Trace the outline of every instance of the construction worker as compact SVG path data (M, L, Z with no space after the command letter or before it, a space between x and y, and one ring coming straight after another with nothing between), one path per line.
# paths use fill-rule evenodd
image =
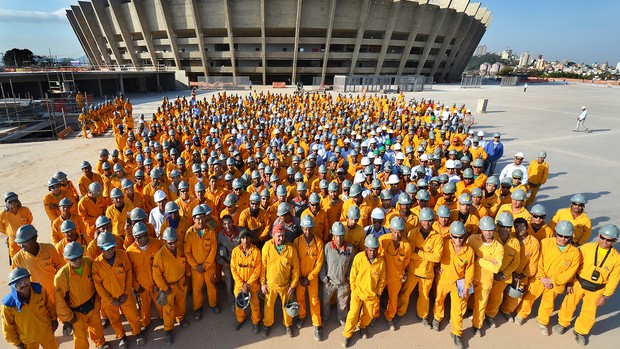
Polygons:
M63 198L59 203L59 207L61 212L60 216L53 221L51 229L51 235L52 243L56 244L59 241L64 237L60 230L60 227L63 222L67 220L72 220L76 225L78 234L88 235L86 228L81 218L78 214L70 212L73 205L73 202L67 198Z
M356 206L352 206L347 209L346 219L343 221L347 224L344 225L345 229L345 235L344 237L345 241L351 244L355 247L356 251L360 251L364 250L364 245L365 233L362 227L358 222L360 219L360 208Z
M497 231L495 239L502 244L504 251L503 257L499 271L494 275L494 279L489 298L485 312L486 322L490 328L496 328L495 318L503 301L505 288L512 283L513 275L514 272L520 264L521 250L521 245L518 239L510 235L513 228L513 216L508 212L504 211L499 213L496 219Z
M321 198L317 193L313 193L309 195L308 201L309 205L308 208L301 213L301 218L307 214L311 215L313 218L315 226L313 229L315 235L319 236L323 242L329 241L329 235L330 227L328 219L326 212L322 209L321 205Z
M405 222L401 217L397 216L391 219L390 224L390 234L383 235L378 239L380 247L379 252L380 256L384 259L386 267L386 283L388 294L388 302L384 315L390 331L396 331L396 325L393 321L399 305L398 303L399 293L408 276L406 271L411 259L412 249L409 242L403 235L405 228Z
M20 247L20 251L13 256L12 263L12 268L23 268L28 269L32 281L36 282L42 286L50 297L54 294L54 277L57 272L65 263L65 261L52 244L37 242L38 236L38 232L33 225L28 224L22 226L18 229L15 237L15 241ZM53 306L55 303L54 298L48 298Z
M91 240L86 236L77 232L77 227L73 221L68 220L61 223L60 229L64 237L55 245L55 247L59 254L63 252L66 245L72 242L78 242L85 250Z
M315 223L313 216L307 214L302 216L300 225L302 231L302 235L296 238L293 244L299 258L299 284L296 288L296 295L299 305L299 313L296 325L298 329L302 329L306 316L306 290L308 295L312 324L314 327L314 338L317 342L321 340L321 333L322 323L320 310L321 306L319 298L319 279L318 277L324 262L324 246L322 238L314 233Z
M108 206L105 212L105 216L111 220L112 228L111 232L116 236L123 237L125 236L125 226L130 215L134 207L126 200L125 200L123 192L118 188L113 188L110 193L110 197L113 203L112 205Z
M190 324L185 320L187 288L189 282L190 272L183 249L177 248L178 242L178 236L174 228L168 227L162 234L162 239L164 243L164 247L157 252L153 260L153 279L159 290L156 301L162 307L165 336L165 345L170 346L173 342L173 336L172 331L176 320L182 328L187 328Z
M354 330L358 325L361 337L364 339L368 338L367 328L372 320L376 309L379 307L379 298L383 291L386 285L386 264L382 256L378 255L380 246L378 239L374 235L370 235L365 238L364 242L365 250L356 254L354 258L350 273L351 302L343 332L344 339L341 345L346 348L349 347L351 338Z
M620 236L620 231L616 225L608 224L601 227L599 231L598 241L591 242L580 247L582 260L574 281L567 285L567 294L558 313L558 324L553 327L554 332L561 334L565 333L572 320L574 312L579 303L583 301L580 313L576 319L573 333L578 344L588 345L590 332L595 323L597 308L603 306L614 293L620 279L620 255L613 245Z
M545 238L552 237L554 233L553 229L552 229L546 224L545 219L547 215L546 207L540 204L537 204L531 207L530 212L531 216L528 229L528 234L533 236L540 242Z
M181 246L184 246L183 243L185 240L185 234L191 225L186 218L180 215L180 210L178 205L174 201L170 201L165 204L165 215L164 220L160 228L160 232L164 230L168 227L172 227L176 229L179 236Z
M443 249L437 277L437 289L433 312L434 316L432 327L438 333L445 312L444 307L445 298L450 294L450 298L451 308L450 312L451 334L456 348L463 349L462 339L461 341L463 319L467 306L467 300L469 296L473 291L473 286L475 270L474 264L475 252L465 241L466 230L464 224L460 221L451 222L450 229L450 238L443 240Z
M276 299L279 297L282 305L283 317L283 323L286 329L286 332L289 337L293 336L292 330L293 320L286 310L286 305L290 299L294 294L296 288L299 283L300 267L297 251L292 244L285 239L286 230L283 225L277 224L273 227L272 234L273 238L265 243L262 250L262 268L260 280L261 284L261 292L265 295L263 324L262 333L265 338L269 335L270 329L274 322L274 307Z
M323 283L322 300L322 321L324 325L328 321L330 314L330 302L334 294L336 295L337 319L341 326L345 324L349 305L349 300L350 296L348 283L348 279L353 259L355 255L355 249L352 244L344 241L345 232L345 228L343 224L339 222L334 222L331 228L332 241L325 243L324 250L324 262L320 272L319 277Z
M68 196L68 192L64 192L61 188L60 183L56 178L53 177L49 179L47 184L48 186L49 193L46 194L43 199L43 204L46 212L51 223L60 215L60 211L58 205L61 199Z
M91 133L91 137L97 135L95 131L95 126L91 119L89 114L86 108L81 108L81 112L78 117L78 122L81 127L83 134L84 138L88 138L86 128L90 128ZM82 104L79 101L78 104Z
M100 305L100 299L96 292L92 277L92 259L84 256L84 248L77 242L71 242L64 247L64 257L67 262L56 274L54 279L55 291L55 300L58 319L63 322L63 334L67 336L73 335L74 347L81 349L89 348L87 334L98 349L107 349L109 346L104 337L103 328L99 315Z
M154 201L156 206L150 210L148 219L150 224L154 227L156 235L160 237L161 227L166 216L165 207L167 200L166 193L161 190L157 190L154 194Z
M548 178L549 172L549 166L546 160L547 155L546 151L540 151L538 154L537 161L532 161L529 165L527 171L529 177L527 186L530 192L530 195L527 201L526 205L531 206L534 202L541 185L545 184Z
M435 265L440 262L444 247L443 238L439 232L433 228L433 221L435 217L433 210L429 207L425 207L420 210L419 217L420 226L409 231L407 238L412 248L411 259L407 269L407 277L403 285L399 294L398 307L395 319L399 319L406 314L410 300L410 296L417 285L418 293L416 309L417 315L421 320L423 325L427 328L431 328L428 318L429 314L430 298L430 292L433 285Z
M103 180L100 174L93 172L92 165L87 161L82 161L81 165L82 175L78 181L79 192L81 196L86 196L89 190L90 183L96 182L103 186Z
M94 182L88 185L88 193L78 202L78 213L86 226L87 234L90 237L94 237L95 226L95 222L99 216L105 215L106 209L106 199L101 195L102 191L102 185L98 182Z
M140 318L136 304L136 300L132 291L133 279L133 272L129 258L124 250L116 248L116 238L111 232L101 232L97 238L97 244L102 253L93 261L92 270L92 275L96 290L101 298L101 306L106 314L119 342L118 348L127 348L127 340L120 316L121 312L131 327L132 334L135 338L137 345L141 346L145 344L145 339L141 331Z
M153 262L155 254L163 247L162 240L152 238L148 236L148 229L144 223L139 222L132 227L132 233L136 241L127 248L127 255L131 263L133 274L133 289L139 305L141 324L144 329L148 329L151 323L152 311L150 306L154 303L161 318L162 312L161 306L154 302L159 290L153 279Z
M217 272L223 280L229 303L234 312L234 305L236 298L233 292L233 278L231 272L231 255L232 251L240 242L240 229L234 225L233 218L227 215L222 218L222 229L217 234L217 240L218 250L216 256L217 268ZM240 228L244 230L246 228Z
M32 223L33 219L33 215L28 207L22 205L17 194L9 191L5 193L4 197L5 205L5 209L0 212L0 233L8 236L6 241L8 248L9 256L10 260L20 249L15 241L16 232L21 226Z
M555 230L556 236L541 240L541 250L537 273L536 274L536 281L530 284L517 311L517 315L514 321L521 326L532 310L532 306L535 300L542 296L538 311L537 319L540 331L545 336L549 335L548 325L550 316L554 309L554 301L557 296L564 293L566 285L572 281L581 263L581 254L577 248L569 243L570 240L574 233L574 228L571 222L566 220L562 220L557 223Z
M251 232L245 228L239 233L240 244L232 250L230 265L232 276L234 280L234 289L233 293L238 296L242 292L246 294L250 294L249 304L251 311L251 320L253 324L252 332L257 335L260 330L260 320L261 316L260 309L260 301L258 295L260 288L260 280L262 265L260 250L252 244ZM245 310L240 308L238 303L235 308L236 321L233 327L235 331L239 330L242 325L245 321L246 315Z
M58 326L56 311L54 305L50 300L48 294L41 284L31 281L28 269L17 267L9 273L7 282L10 287L9 293L2 301L2 327L5 340L10 344L18 348L28 349L33 348L54 349L58 348L58 344L54 336L54 332Z
M557 224L560 220L566 220L572 223L574 230L574 234L569 242L577 247L578 247L584 244L589 240L591 233L591 228L592 224L590 219L585 212L585 207L587 203L587 200L583 194L576 194L571 197L571 203L570 207L558 210L549 223L549 228L554 229Z
M513 225L516 237L520 245L520 262L512 276L512 283L507 293L508 297L504 296L500 310L501 313L508 322L515 322L512 314L520 303L522 299L523 294L522 290L526 288L533 281L537 271L540 254L540 244L537 238L529 234L528 222L523 218L518 218L514 220ZM516 291L514 294L510 292L511 289Z
M502 245L499 241L495 240L496 224L490 216L485 216L480 219L479 228L482 234L475 234L470 236L466 243L471 246L475 254L474 279L473 317L472 322L475 337L482 337L482 328L485 317L485 313L494 279L494 274L498 273L502 265L502 261L504 256L504 250Z
M259 242L268 240L271 226L267 218L267 213L264 209L260 207L261 197L258 193L255 192L250 195L249 203L249 207L240 213L239 220L239 227L247 228L252 236L252 243L258 246Z
M204 285L206 285L208 298L208 303L214 313L218 315L221 311L217 303L217 289L215 285L216 277L216 257L218 249L217 242L217 234L215 230L205 222L206 214L206 210L202 205L198 205L193 209L192 214L194 225L188 229L185 236L184 249L188 264L191 268L192 296L192 308L195 321L201 321L203 312L203 295L202 290Z

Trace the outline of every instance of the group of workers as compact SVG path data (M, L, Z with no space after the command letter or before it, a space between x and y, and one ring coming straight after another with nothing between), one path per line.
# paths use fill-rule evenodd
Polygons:
M495 328L497 316L521 326L532 312L535 300L542 298L536 316L542 334L548 335L555 297L565 295L553 331L562 334L570 327L576 307L583 302L572 331L578 343L586 345L597 311L614 292L620 278L620 256L613 246L620 234L613 223L601 227L594 241L583 193L572 196L569 207L552 214L535 200L539 187L546 182L549 171L544 150L526 168L521 151L496 177L493 170L504 152L499 132L489 141L471 129L473 118L465 107L447 106L431 100L406 100L402 94L396 97L316 93L292 95L254 92L245 97L220 93L210 97L165 99L148 122L141 116L135 126L129 101L120 97L91 111L101 123L91 133L100 134L112 127L116 143L115 150L102 149L94 166L83 160L77 187L60 171L47 181L49 192L42 198L51 228L34 228L31 213L14 191L5 193L6 208L0 215L0 233L6 234L13 269L9 275L10 292L2 302L4 337L13 346L57 348L54 332L61 321L64 335L73 336L75 348L89 348L88 336L97 348L107 348L102 328L111 324L121 349L130 345L119 315L124 314L137 345L143 345L155 311L163 321L166 345L173 344L173 328L190 326L185 308L190 293L193 322L202 321L205 298L214 315L221 312L217 293L225 291L228 307L235 312L234 331L240 330L249 314L253 333L268 336L273 325L276 300L280 299L286 335L311 323L316 341L323 340L322 330L335 303L337 320L343 328L343 347L351 346L354 332L366 339L370 328L382 314L390 331L397 331L417 287L415 314L424 328L440 331L445 316L444 301L450 296L449 318L454 346L462 348L463 317L471 309L474 336L481 337L485 328ZM40 230L51 235L52 244L37 241Z

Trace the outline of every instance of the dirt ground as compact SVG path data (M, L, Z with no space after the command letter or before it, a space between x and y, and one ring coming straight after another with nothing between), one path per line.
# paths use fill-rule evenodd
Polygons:
M620 88L578 85L548 85L540 86L532 84L525 94L520 87L506 87L484 86L480 89L461 90L456 86L437 85L430 91L408 94L418 99L429 98L448 103L465 103L474 111L479 98L489 98L489 109L487 114L474 113L476 117L475 131L482 130L486 133L497 131L502 133L506 151L497 169L498 173L517 151L525 152L526 162L534 159L537 152L543 149L549 153L550 179L541 189L537 201L543 203L550 212L566 206L573 193L583 192L589 200L587 211L593 222L594 232L605 223L620 224L617 208L620 185L616 178L620 165L611 159L618 148ZM87 160L94 164L101 148L113 149L114 143L110 134L94 139L84 139L77 131L64 140L0 145L0 192L13 191L18 193L23 204L32 210L40 242L50 242L49 222L42 205L47 181L56 171L63 170L76 185L81 174L79 166L82 160ZM190 321L189 329L174 329L176 347L238 348L242 347L267 348L308 345L312 348L338 348L342 339L342 329L333 318L323 328L323 342L313 341L313 330L308 321L302 331L294 330L295 338L286 337L280 316L276 310L276 321L268 338L253 335L249 321L237 332L232 331L234 316L221 293L219 298L223 313L216 315L207 310L201 322ZM521 327L498 318L498 329L485 329L483 338L472 338L471 320L465 319L463 338L466 348L518 347L523 348L577 348L571 334L572 328L564 335L551 334L548 338L540 334L535 318L531 318ZM370 338L363 341L355 333L353 343L355 348L451 348L452 344L447 314L439 333L424 329L412 310L401 320L397 332L391 333L382 317L370 332ZM599 312L590 340L589 348L610 348L620 341L620 296L616 293ZM140 113L150 115L161 100L161 95L131 95L136 118ZM148 348L164 347L162 323L159 319L146 335ZM571 132L581 105L587 105L590 114L588 120L589 134ZM9 271L7 249L0 248L0 294L7 294L6 277ZM62 349L71 347L71 341L63 336L59 328L56 335ZM112 329L108 328L105 334L113 349L117 346ZM189 90L167 93L171 97L189 95ZM551 327L558 322L554 313L551 320ZM0 341L0 347L9 347L5 341ZM272 91L292 93L292 89ZM561 295L556 302L556 310L561 302ZM211 95L206 91L200 97Z

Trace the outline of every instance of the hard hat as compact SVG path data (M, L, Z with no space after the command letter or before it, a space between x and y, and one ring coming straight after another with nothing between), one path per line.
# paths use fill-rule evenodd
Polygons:
M407 184L405 191L405 193L410 194L416 194L418 190L418 189L414 183L411 182Z
M422 189L418 191L416 195L417 200L422 201L429 201L430 199L430 194L426 189Z
M378 208L374 208L371 213L371 219L381 220L385 219L385 215L383 210L381 208L377 207Z
M472 168L466 168L463 172L463 178L466 179L473 179L474 177L474 173Z
M514 218L513 218L512 214L506 211L502 211L496 218L496 223L503 227L512 227L514 222Z
M109 156L109 151L106 149L104 148L100 150L99 155L100 156Z
M134 178L144 178L145 176L145 174L143 170L136 170L134 174Z
M102 215L98 217L95 222L95 227L98 228L111 223L110 219L104 215Z
M454 194L456 191L456 187L455 183L451 182L449 182L445 184L444 185L442 188L442 192L446 194Z
M68 232L77 228L75 223L71 220L66 220L61 223L60 228L61 232L64 233Z
M67 180L67 176L64 172L60 171L58 171L54 174L54 178L61 182L65 180Z
M153 168L150 173L151 178L154 179L158 179L162 177L163 175L163 174L160 168Z
M117 163L113 166L113 171L116 172L124 171L124 169L122 165L123 164Z
M170 172L170 178L174 178L182 176L181 175L180 171L176 169L175 169ZM181 157L180 159L182 159Z
M494 138L498 138L502 136L501 135L499 132L495 132L493 135Z
M203 182L197 182L194 187L194 191L197 192L201 192L206 190L206 188Z
M162 234L162 240L167 241L173 241L178 239L178 236L175 228L169 227L167 227Z
M352 187L353 183L349 179L345 179L342 183L343 190L344 189L350 189Z
M133 221L139 221L143 220L147 218L147 214L146 213L142 208L138 207L135 207L130 213L130 219Z
M165 214L169 214L180 211L179 210L179 206L173 201L170 201L166 203L165 208Z
M260 202L261 200L261 198L258 192L255 192L251 194L249 200L251 202Z
M361 186L357 183L356 183L352 185L349 192L349 196L353 197L361 194L362 190Z
M251 179L258 179L260 178L260 174L258 170L253 170L251 174Z
M361 214L360 210L358 206L353 205L349 207L347 213L347 218L353 219L357 220L360 219Z
M116 240L114 235L110 232L105 231L99 234L97 238L97 246L102 249L106 251L108 250L116 247Z
M620 236L620 231L618 227L616 225L612 224L606 224L599 229L599 234L607 238L612 239L618 239Z
M459 197L458 202L459 204L464 205L470 205L473 203L471 194L467 193L462 193Z
M336 182L330 182L328 186L328 191L333 192L334 192L338 191L339 187L338 183Z
M397 200L397 203L401 205L407 205L412 203L412 201L410 197L407 193L400 193Z
M67 198L62 198L64 199L61 199L58 205L59 207L66 206L72 206L73 204L71 200Z
M238 203L238 198L236 194L230 193L225 198L223 204L227 207L231 207Z
M478 187L474 188L473 187L471 194L472 198L475 197L482 197L483 195L482 189Z
M110 198L118 198L123 197L123 194L121 190L117 188L113 188L110 192Z
M457 236L461 236L465 235L466 231L464 224L460 221L455 221L450 224L450 226L449 230L451 235Z
M107 161L105 161L104 163L103 161L101 168L104 170L110 170L112 169L112 165Z
M486 230L486 231L490 230L494 230L496 229L496 225L492 217L488 216L484 216L480 219L479 224L479 228L482 230Z
M157 190L154 194L154 200L156 203L161 201L166 200L166 196L165 192L161 190Z
M514 169L512 173L512 178L517 179L519 179L523 178L523 171L519 169Z
M286 187L283 185L279 185L276 189L276 194L277 196L286 197L288 195Z
M390 228L396 230L404 231L405 229L405 223L403 219L399 216L396 216L392 218L390 222Z
M189 184L187 182L183 181L181 181L178 186L179 191L180 190L184 190L189 189Z
M241 189L243 186L243 184L240 179L236 178L233 180L232 187L235 189Z
M483 167L484 165L484 161L482 159L478 158L476 159L472 162L472 166L475 167Z
M66 259L71 260L79 258L83 256L84 252L84 250L81 244L76 241L67 244L64 249L63 254L65 258Z
M380 199L383 200L390 200L394 197L389 189L385 189L381 191L380 195Z
M322 166L319 166L318 172L321 173L325 174L326 172L327 174L327 167L324 165L320 165Z
M524 293L524 292L522 289L516 288L511 284L512 285L508 285L508 291L507 293L509 297L517 299L522 297Z
M421 209L419 213L419 219L422 221L430 221L434 220L434 213L432 209L428 207L425 207Z
M371 183L372 190L373 189L381 189L382 187L381 181L378 179L373 179Z
M133 187L134 183L130 180L126 178L124 178L121 183L122 189L127 189L131 187Z
M321 179L319 182L319 189L328 189L329 181L328 183L327 179Z
M312 204L316 204L320 203L321 200L318 194L314 193L312 193L309 197L308 201Z
M30 277L31 275L27 269L25 268L14 268L9 274L7 280L8 285L12 285L16 283L20 280L26 277Z
M313 228L314 226L314 220L312 216L308 214L307 214L303 216L302 215L300 224L301 228Z
M516 153L515 153L514 157L517 158L524 158L524 156L523 152L518 152Z
M371 234L367 236L366 237L364 243L365 247L370 248L379 248L379 243L377 237Z
M497 186L501 185L498 177L493 175L493 176L488 177L486 181L486 184L491 184Z
M137 222L139 223L134 224L132 228L132 233L134 237L139 235L148 233L148 229L145 223L141 222Z
M245 293L247 292L240 291L237 295L235 299L235 303L237 307L241 309L245 309L249 306L251 297L251 293L249 292Z
M437 212L438 217L445 218L450 218L450 214L451 215L449 207L445 205L440 205L442 206L438 207Z
M53 186L59 185L61 183L55 178L53 177L48 180L48 188L52 187Z
M31 239L37 235L38 233L36 229L33 225L29 224L27 224L19 227L17 231L14 239L15 243L23 243Z
M573 203L586 204L587 202L587 200L583 194L576 194L572 196L570 201Z
M511 198L515 200L519 200L521 201L526 200L527 195L526 195L525 191L521 189L518 189L511 193Z
M87 161L82 161L80 168L83 169L88 167L92 167L90 163Z
M296 190L299 192L300 191L308 191L307 186L305 182L298 182L296 186Z
M574 226L570 221L564 220L560 220L555 227L555 231L557 235L568 236L572 237L574 233Z
M286 313L291 317L296 317L299 313L299 304L293 297L286 302L285 307Z
M546 151L541 151L538 153L538 157L541 158L546 158L547 156L547 155Z
M541 204L537 204L533 206L532 207L530 210L530 214L535 215L542 216L546 216L547 214L546 207Z
M399 177L397 175L393 174L388 177L388 184L398 184L400 181Z
M280 202L277 208L277 215L278 217L283 216L289 213L290 213L291 209L289 204L285 202Z
M92 182L94 183L89 184L88 189L89 192L95 196L99 196L101 193L102 189L101 185L97 182Z
M345 229L344 225L340 222L334 222L332 225L331 230L331 234L334 236L344 236L345 234Z

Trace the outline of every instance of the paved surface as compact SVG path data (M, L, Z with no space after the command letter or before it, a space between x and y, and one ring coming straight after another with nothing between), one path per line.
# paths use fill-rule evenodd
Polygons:
M620 88L584 85L541 85L531 84L525 94L520 87L485 86L479 89L464 90L452 85L435 85L432 91L407 94L419 99L424 98L438 100L444 103L464 103L474 111L479 98L489 98L488 114L476 115L475 131L482 130L486 133L497 131L502 133L502 140L505 144L505 156L497 167L498 173L517 151L523 152L527 163L534 159L539 150L547 150L550 167L550 177L546 185L541 188L537 200L551 212L568 205L569 198L575 193L584 193L589 201L586 209L593 222L594 236L601 225L609 223L620 224L617 206L620 201L619 165L615 158L615 152L619 148L620 116ZM56 170L63 170L76 184L80 175L79 164L82 160L96 161L99 148L115 146L111 136L85 140L75 131L70 138L60 141L0 145L0 191L17 191L23 204L31 208L35 217L34 223L39 231L39 241L50 242L49 223L43 209L42 198L45 194L47 180ZM238 332L231 331L235 316L228 310L217 316L206 310L203 320L185 329L175 329L175 347L237 348L241 347L268 348L301 345L315 348L338 347L342 339L341 329L332 318L324 329L324 341L317 343L312 339L313 331L308 325L300 333L296 330L294 340L286 337L278 315L269 337L254 336L251 332L251 325L247 324ZM535 319L531 319L521 327L498 320L498 329L487 330L483 339L472 338L471 321L465 319L463 339L467 348L521 347L526 348L577 348L570 331L562 336L554 334L546 338L539 333ZM400 329L395 333L389 332L383 319L379 319L377 326L370 329L371 337L363 341L355 334L353 342L355 348L409 347L413 348L432 347L451 348L452 344L447 316L440 333L424 329L413 314L409 314L400 322ZM610 348L620 341L620 296L618 291L599 311L588 348ZM150 115L161 101L161 95L131 95L135 114ZM154 321L157 327L147 334L147 348L164 347L161 321ZM589 114L587 122L590 133L573 133L573 129L582 104L588 107ZM9 290L5 280L8 273L6 248L0 248L0 292L3 296ZM71 343L58 332L57 337L63 349L72 347ZM167 93L172 98L179 94L189 96L189 91ZM108 340L113 341L113 333L109 327L106 331ZM552 315L551 325L557 324L557 317ZM0 349L9 346L0 339ZM220 297L223 310L227 309L224 299ZM273 91L291 93L293 89ZM558 298L556 310L562 300Z

